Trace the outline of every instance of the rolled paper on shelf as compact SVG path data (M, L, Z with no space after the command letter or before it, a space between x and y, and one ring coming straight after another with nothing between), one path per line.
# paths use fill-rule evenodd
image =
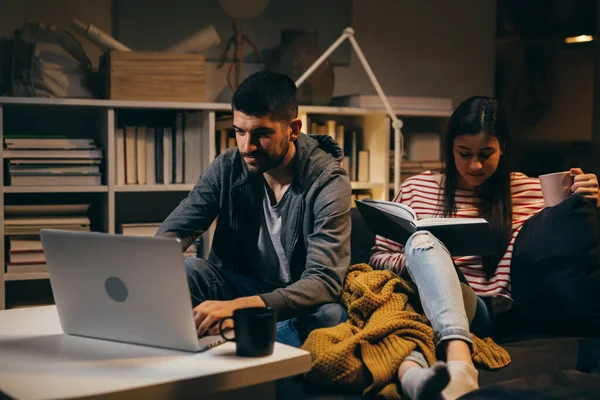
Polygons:
M220 38L213 25L207 25L200 30L184 39L180 42L172 46L166 50L167 52L182 53L194 53L203 54L212 47L220 44L221 42Z
M103 50L107 51L108 50L131 51L132 50L92 24L86 24L76 18L71 22L71 27L94 44Z

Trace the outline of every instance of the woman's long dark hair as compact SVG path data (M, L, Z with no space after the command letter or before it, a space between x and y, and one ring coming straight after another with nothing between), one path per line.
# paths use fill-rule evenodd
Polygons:
M512 207L510 173L507 163L507 145L509 141L509 132L506 119L496 99L482 96L474 96L461 103L456 109L450 118L445 136L443 158L445 169L443 204L443 214L447 217L455 216L457 209L455 197L459 177L454 158L454 139L461 135L476 135L483 132L498 139L500 148L503 152L496 170L477 190L481 197L478 207L480 216L486 219L490 225L496 248L496 256L483 256L483 270L487 279L491 278L495 272L499 262L507 250L512 234Z

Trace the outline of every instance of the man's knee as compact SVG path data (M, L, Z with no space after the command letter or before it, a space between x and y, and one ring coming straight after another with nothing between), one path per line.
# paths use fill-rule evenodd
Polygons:
M224 290L224 281L218 268L207 261L208 260L192 257L187 257L184 261L187 279L194 306L205 300L218 300L223 299L225 295Z
M319 307L314 314L315 318L315 326L323 328L336 326L344 322L348 319L348 314L345 308L341 304L337 303L328 303Z
M193 257L186 257L184 260L186 274L188 278L193 277L191 276L196 276L196 274L200 274L202 269L203 269L203 264L201 263L201 259Z
M210 264L207 260L199 258L193 257L186 257L184 260L186 274L188 278L198 279L202 279L204 280L212 278L216 275L215 267Z

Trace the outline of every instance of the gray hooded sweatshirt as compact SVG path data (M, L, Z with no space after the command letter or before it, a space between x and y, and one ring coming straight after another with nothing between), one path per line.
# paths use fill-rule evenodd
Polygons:
M259 294L266 305L277 310L279 321L312 311L318 305L338 301L350 261L350 223L351 187L347 174L340 164L344 152L329 136L316 136L301 134L295 143L296 153L293 162L293 179L288 191L289 215L282 216L281 243L290 268L291 284L268 293ZM198 235L207 230L217 217L217 224L208 260L220 268L228 269L255 279L259 279L261 266L257 243L263 211L264 184L262 174L249 174L237 148L218 156L203 174L187 198L182 201L160 226L157 235L176 237L180 239L184 248L188 247Z

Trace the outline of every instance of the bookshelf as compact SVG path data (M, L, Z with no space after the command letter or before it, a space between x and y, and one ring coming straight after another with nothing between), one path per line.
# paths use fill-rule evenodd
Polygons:
M453 110L450 108L445 110L439 109L434 113L408 113L398 114L397 117L402 120L403 124L404 148L406 158L402 160L401 182L403 182L406 178L428 170L436 171L441 169L443 133ZM397 192L393 182L393 159L391 156L388 168L389 172L389 200L393 199ZM394 138L390 136L389 141L390 155L393 156L394 150ZM425 146L432 157L423 157L430 155L423 152ZM422 142L419 146L413 146L415 140ZM420 150L418 154L410 154L415 150ZM435 142L436 148L433 148Z
M4 143L5 134L61 132L70 137L93 138L103 150L104 160L101 166L102 184L97 186L5 186L4 179L0 188L0 207L4 211L5 205L28 204L54 204L80 202L90 203L91 230L118 234L120 224L154 222L164 219L190 191L195 183L143 184L117 184L116 143L116 131L126 120L152 120L171 116L178 112L201 112L199 134L201 138L197 156L201 158L201 171L217 156L217 138L216 119L218 115L230 113L230 105L225 103L206 103L61 99L0 97L0 142ZM369 171L369 181L352 181L353 191L368 191L374 197L388 200L390 187L390 120L382 111L361 108L345 107L300 106L299 113L302 120L324 120L333 119L360 131L362 136L362 148L370 152ZM6 308L6 286L47 279L47 273L5 273L4 266L0 271L0 309ZM5 260L6 253L5 226L5 212L0 213L0 230L2 237L0 244L0 259ZM438 117L441 115L424 110L406 112L398 110L399 116L416 114L421 117ZM203 242L203 252L208 254L212 230ZM0 164L0 176L5 177L4 158Z

